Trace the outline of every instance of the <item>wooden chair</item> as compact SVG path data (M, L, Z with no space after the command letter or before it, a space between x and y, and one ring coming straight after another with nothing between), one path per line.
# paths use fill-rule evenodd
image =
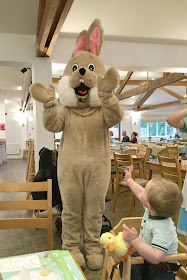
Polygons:
M178 159L179 156L179 147L177 145L173 146L169 145L166 145L166 154L168 157L172 157L177 156Z
M32 182L33 179L35 174L35 166L34 149L34 140L29 140L27 145L28 153L27 160L26 177L26 181L28 182Z
M47 210L47 218L32 218L34 217L26 218L12 218L0 219L0 229L5 229L28 228L46 228L48 232L48 250L53 250L52 223L52 180L50 179L46 182L38 182L16 183L0 183L0 192L6 193L10 192L14 192L15 194L19 192L30 192L47 191L47 200L22 200L4 201L0 201L0 211L11 210L33 210L37 209L42 210Z
M152 149L147 147L146 148L146 153L144 159L143 165L143 169L144 179L147 179L148 175L147 177L146 168L146 162L149 161L149 158L152 152Z
M130 148L125 150L124 149L124 154L127 154L136 155L136 149Z
M124 165L125 167L125 168L129 168L132 164L133 166L133 161L131 155L129 154L117 154L117 153L113 156L115 157L116 167L116 185L114 199L113 207L112 211L115 212L117 200L120 188L121 187L125 187L127 192L127 190L129 190L127 183L126 183L123 178L124 176ZM145 179L135 178L135 173L133 169L132 173L132 177L136 182L137 183L144 187L147 183L148 181ZM132 214L132 209L134 205L134 195L132 191L131 193L129 211L129 216L133 215Z
M173 181L177 182L178 185L181 191L182 191L183 184L181 170L178 159L177 157L163 157L159 155L158 156L159 161L161 168L161 176L167 179L169 179ZM177 225L178 219L179 213L178 213L175 218L172 219L174 220L176 227Z
M111 192L115 193L114 192L114 188L116 181L116 170L115 159L111 159L111 176L109 185L108 194L108 198L111 199Z
M165 156L166 157L167 156L166 152L166 148L164 148L164 149L158 152L157 156L160 155L161 156Z
M132 257L128 255L123 264L123 274L121 278L118 268L114 268L113 280L130 280L131 278L131 265L134 264L140 264L144 263L144 259L140 256L136 257ZM176 254L169 255L165 256L162 262L177 261L181 263L184 267L187 265L187 246L185 246L182 242L178 241L178 253ZM124 218L115 226L111 232L115 235L116 235L123 230L123 224L125 223L127 227L131 228L134 227L139 233L141 224L142 217L136 217L134 218ZM108 280L108 277L110 277L112 270L113 266L115 262L112 257L106 254L105 257L103 269L102 274L102 280ZM177 273L178 280L183 280L187 278L181 278L185 273L183 268L180 268L178 272Z

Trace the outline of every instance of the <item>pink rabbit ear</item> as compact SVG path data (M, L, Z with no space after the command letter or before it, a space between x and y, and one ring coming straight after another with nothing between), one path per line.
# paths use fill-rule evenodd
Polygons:
M85 30L83 31L79 34L79 35L77 39L77 41L75 49L73 53L73 57L74 56L79 53L79 52L84 51L86 50L85 46L86 40L86 35L87 31Z
M88 32L86 38L86 50L96 55L99 55L102 45L103 41L103 28L101 26L100 20L96 18L90 26L88 30Z
M96 26L93 30L90 35L89 42L89 46L90 52L96 55L97 55L99 49L100 41L100 31L98 27Z

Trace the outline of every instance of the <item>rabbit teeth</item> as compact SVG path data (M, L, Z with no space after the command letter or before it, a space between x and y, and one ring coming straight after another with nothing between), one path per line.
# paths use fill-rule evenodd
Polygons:
M80 83L84 83L84 80L82 79L79 80Z

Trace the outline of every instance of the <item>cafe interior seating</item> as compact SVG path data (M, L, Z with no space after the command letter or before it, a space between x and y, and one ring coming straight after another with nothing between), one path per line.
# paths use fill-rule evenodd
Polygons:
M116 153L114 154L116 165L116 185L114 197L113 207L112 211L115 212L117 201L118 195L120 191L120 188L126 188L122 192L130 190L129 189L127 184L124 180L124 165L127 169L128 168L132 165L133 165L133 160L131 154L120 154ZM135 172L133 169L132 174L132 178L139 184L144 188L148 181L145 179L139 178L135 178ZM131 192L130 200L129 209L128 215L131 216L132 214L132 210L134 205L135 197L133 193Z
M28 200L25 195L25 200L18 200L20 196L14 196L14 200L8 201L9 200L4 201L0 201L0 211L9 211L9 215L8 217L12 216L14 218L6 218L0 219L0 229L8 229L29 228L33 228L37 229L39 228L43 228L47 229L48 235L48 250L52 250L53 248L52 222L52 180L48 178L48 181L44 182L37 182L15 183L0 183L0 193L14 193L14 194L30 192L36 192L47 191L47 200ZM18 210L36 210L34 209L41 210L47 210L47 217L37 218L32 215L28 216L28 211L25 217L23 217L25 212L20 212L22 218L15 218L15 211Z
M178 145L170 146L172 145L166 145L166 153L168 157L178 156L177 157L178 159L179 153L179 149Z
M175 157L163 157L159 155L158 154L158 158L161 168L161 176L167 179L169 179L177 183L180 189L181 190L182 190L183 184L181 170L178 159L175 155ZM177 227L177 225L179 213L174 217L173 218L174 222Z

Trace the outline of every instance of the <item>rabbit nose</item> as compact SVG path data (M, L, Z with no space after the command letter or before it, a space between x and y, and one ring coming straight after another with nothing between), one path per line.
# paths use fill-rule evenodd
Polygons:
M85 68L81 68L80 67L79 72L82 76L84 75L86 71Z

